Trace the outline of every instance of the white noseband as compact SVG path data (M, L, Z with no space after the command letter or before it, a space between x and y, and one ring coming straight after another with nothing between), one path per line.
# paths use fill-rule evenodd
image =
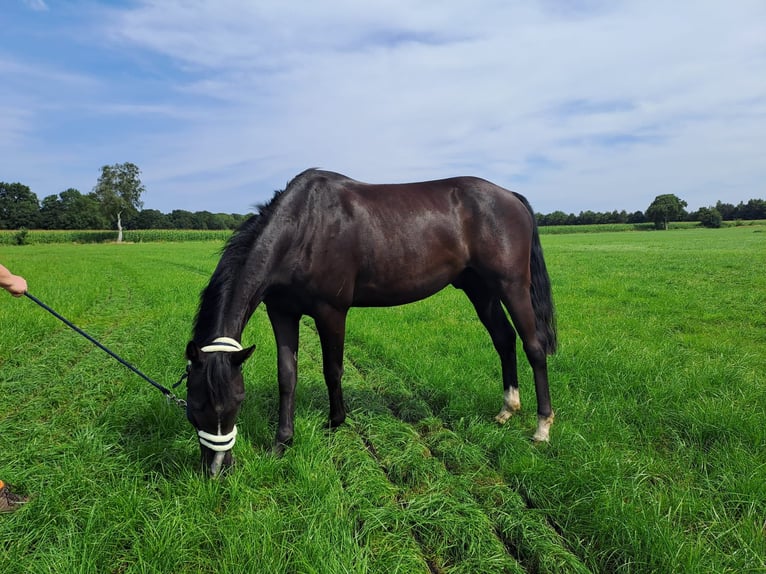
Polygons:
M237 434L237 427L235 425L231 432L225 435L208 433L198 429L198 435L200 444L212 450L219 452L224 452L230 450L234 445Z

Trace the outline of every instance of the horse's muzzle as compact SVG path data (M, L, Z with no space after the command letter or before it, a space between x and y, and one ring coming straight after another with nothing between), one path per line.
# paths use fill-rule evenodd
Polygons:
M203 464L209 472L212 477L216 477L223 467L232 463L231 450L234 445L237 434L236 424L230 433L224 434L212 434L198 429L198 437L201 448Z

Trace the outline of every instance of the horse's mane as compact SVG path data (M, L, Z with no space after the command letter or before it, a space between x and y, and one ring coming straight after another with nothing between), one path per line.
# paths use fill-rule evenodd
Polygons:
M275 190L271 199L267 202L255 205L256 213L243 222L233 233L222 248L220 260L208 284L202 291L193 329L195 340L201 346L209 341L197 340L199 328L213 324L221 307L225 304L232 285L238 278L253 247L261 236L283 199L301 178L314 170L310 169L301 173L288 182L284 190ZM212 336L223 336L228 334L217 333Z

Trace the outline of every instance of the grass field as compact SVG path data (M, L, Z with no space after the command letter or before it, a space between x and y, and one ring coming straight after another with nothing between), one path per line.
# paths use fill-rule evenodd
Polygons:
M556 417L549 446L530 442L536 419L531 371L521 360L523 412L501 428L492 419L501 406L499 360L466 299L452 288L425 302L399 308L352 310L349 317L344 389L350 412L348 424L332 433L323 429L328 409L317 337L309 320L302 325L295 445L280 460L269 455L277 411L275 349L264 309L258 309L242 339L259 347L246 369L248 395L240 417L235 470L220 480L206 480L199 474L196 436L178 408L165 402L161 394L25 298L16 300L0 292L0 477L32 495L27 507L0 517L0 572L231 573L251 572L380 573L456 572L753 573L766 571L766 273L766 226L712 230L552 235L542 237L559 313L560 351L550 361L551 389ZM220 242L0 246L0 261L28 279L31 292L162 383L172 384L184 369L183 352L200 292L217 261Z

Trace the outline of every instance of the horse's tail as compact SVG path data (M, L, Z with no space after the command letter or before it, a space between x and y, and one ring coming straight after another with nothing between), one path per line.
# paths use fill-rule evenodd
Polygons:
M533 224L530 266L531 276L531 298L536 320L536 331L538 339L547 354L554 354L557 348L557 333L556 320L550 280L544 258L534 211L525 197L517 193L513 192L516 197L522 202L531 215Z

